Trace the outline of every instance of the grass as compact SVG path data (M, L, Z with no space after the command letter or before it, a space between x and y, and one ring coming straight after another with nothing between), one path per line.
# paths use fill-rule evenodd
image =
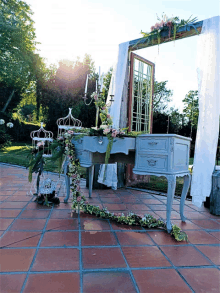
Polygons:
M31 145L26 143L22 143L18 142L20 143L14 143L10 146L2 150L0 150L0 162L27 167L28 165L28 154L30 153L30 149ZM139 183L132 187L140 188L162 192L166 193L167 191L167 178L163 177L150 176L150 182L148 183ZM45 171L56 172L58 172L58 164L55 162L47 162L44 168ZM178 179L177 177L176 190L176 194L180 195L182 191L183 183L183 178L179 177ZM79 168L79 172L81 176L85 178L86 176L86 168L80 167ZM193 158L190 158L189 164L192 165L193 163Z
M167 179L164 177L150 176L150 178L149 182L138 183L132 186L133 187L143 189L152 190L160 192L167 193L168 183L167 184ZM182 190L184 181L182 177L177 177L176 182L176 187L175 194L177 195L181 195ZM189 196L189 191L188 194Z
M30 153L31 148L31 144L24 143L18 142L20 143L12 143L12 145L0 150L0 162L27 167L28 167L28 156ZM51 162L49 161L45 164L44 169L45 171L56 172L58 173L59 171L57 162ZM82 178L86 176L86 168L80 167L79 168L79 172Z

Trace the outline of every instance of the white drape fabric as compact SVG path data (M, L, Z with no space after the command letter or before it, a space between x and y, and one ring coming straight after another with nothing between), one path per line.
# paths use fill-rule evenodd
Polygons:
M192 180L191 191L192 201L196 206L201 207L206 198L210 196L212 181L212 174L214 170L217 146L219 130L220 100L220 39L220 17L218 16L203 21L202 31L199 37L198 48L197 70L198 76L199 108L199 115L195 149Z
M126 72L128 61L128 54L129 42L124 42L126 43L121 43L119 46L117 62L115 66L113 67L113 71L112 75L108 94L107 103L108 104L110 100L110 96L112 93L112 83L113 85L113 89L114 101L111 105L109 111L109 113L113 119L113 128L118 129L119 127L122 98L124 85L124 81L126 76Z
M115 164L108 164L106 167L106 176L104 179L104 174L105 164L101 165L100 167L98 179L98 182L112 188L114 190L118 189L117 188L117 181L118 183L117 176L117 163L113 163Z
M128 63L128 54L129 42L126 42L119 45L118 55L116 64L113 66L113 70L109 89L107 101L107 106L109 103L111 98L110 95L113 94L114 96L114 101L111 105L109 109L109 114L111 115L113 122L113 128L119 129L122 99L124 86L124 82L126 78L127 67ZM112 188L113 190L117 190L117 163L113 164L108 164L106 168L106 178L104 178L104 173L105 165L101 165L99 173L98 182ZM113 87L113 92L111 91Z

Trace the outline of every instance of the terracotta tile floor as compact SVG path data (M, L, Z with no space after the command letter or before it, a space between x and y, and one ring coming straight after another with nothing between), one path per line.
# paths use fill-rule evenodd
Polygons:
M31 186L27 181L27 169L0 164L1 181L0 186L0 280L0 292L48 293L53 292L72 293L120 293L140 293L151 292L155 293L220 292L220 217L211 215L208 209L195 207L189 200L185 206L186 223L181 222L179 214L179 200L175 198L172 214L172 222L178 225L188 234L189 242L177 242L167 233L158 229L144 229L140 227L122 225L87 214L71 213L71 199L68 204L64 204L64 190L61 185L59 192L61 203L58 207L49 208L36 205L32 196L26 196ZM155 193L128 189L122 189L115 191L109 190L94 190L92 197L89 201L95 205L102 205L115 212L126 212L130 209L142 215L149 213L158 218L166 216L166 198L156 191ZM88 191L82 181L82 191L88 198ZM57 175L48 175L56 180Z

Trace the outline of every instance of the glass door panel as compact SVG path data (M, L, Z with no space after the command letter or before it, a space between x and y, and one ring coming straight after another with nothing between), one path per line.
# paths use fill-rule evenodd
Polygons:
M154 64L151 62L131 52L131 66L130 79L129 102L129 118L128 116L129 130L132 131L142 131L146 132L151 133L152 127L152 98L153 94L154 74Z

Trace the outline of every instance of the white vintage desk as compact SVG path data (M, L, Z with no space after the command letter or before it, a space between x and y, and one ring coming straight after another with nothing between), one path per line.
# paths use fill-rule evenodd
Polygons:
M181 136L173 134L145 134L137 137L137 138L126 137L123 139L117 137L114 141L110 156L109 163L113 163L115 162L136 164L133 170L134 174L145 175L165 176L168 180L167 203L167 229L169 233L172 228L170 220L173 200L175 192L176 182L176 177L180 176L184 178L184 184L181 196L180 209L181 220L185 221L184 212L183 214L185 199L190 185L191 177L188 169L189 163L190 143L191 139ZM85 136L80 139L73 139L72 142L75 146L76 154L82 167L89 168L89 197L91 197L92 191L94 164L104 164L105 154L108 143L107 137L95 137ZM66 175L67 192L66 203L69 197L69 179Z

